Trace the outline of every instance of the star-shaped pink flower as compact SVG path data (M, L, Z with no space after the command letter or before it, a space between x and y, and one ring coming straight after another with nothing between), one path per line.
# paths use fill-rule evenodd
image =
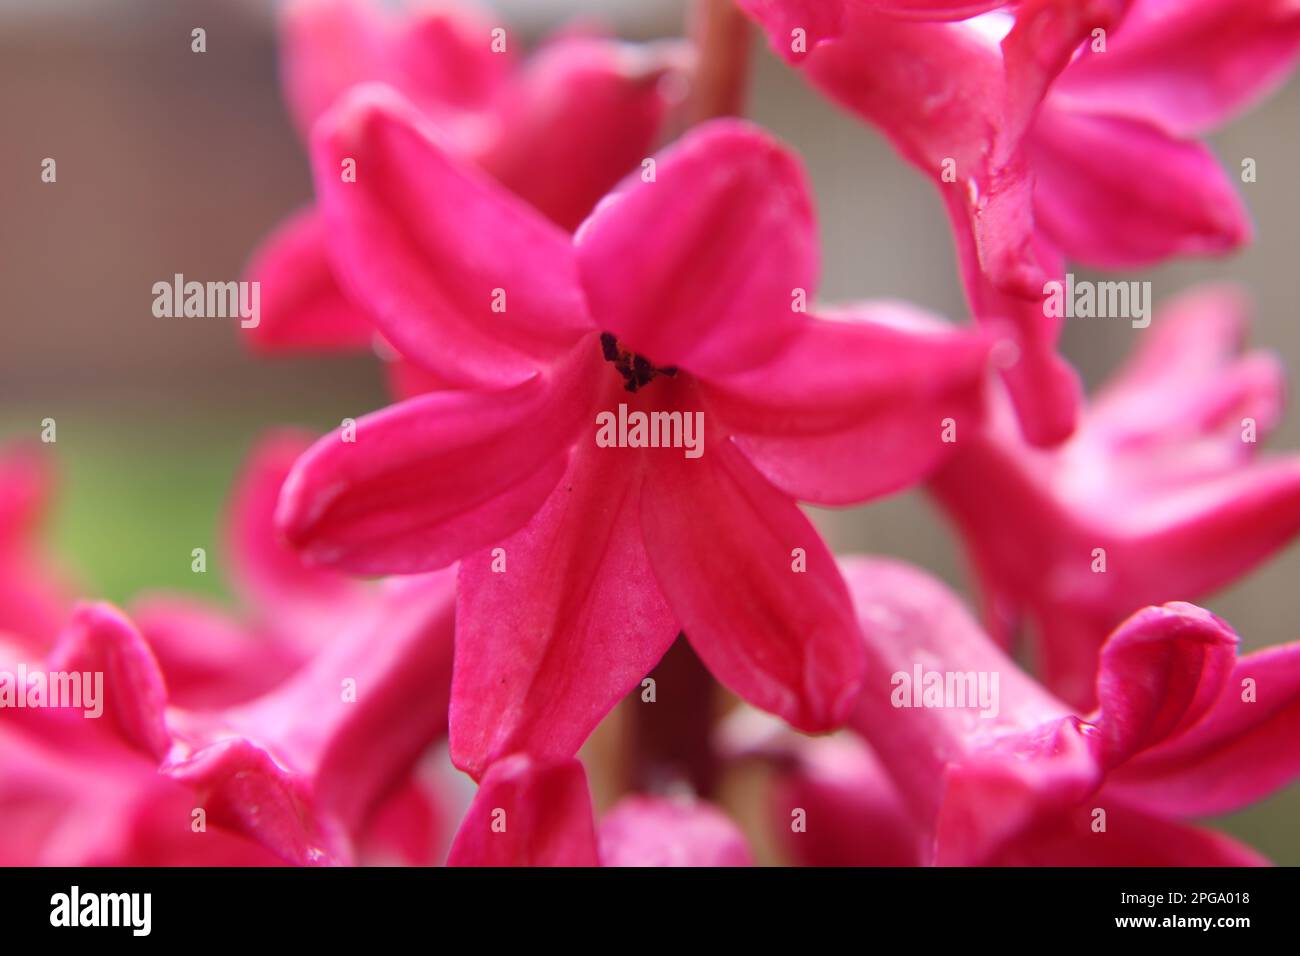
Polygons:
M1260 444L1282 416L1284 376L1274 355L1257 351L1239 354L1248 309L1240 292L1224 285L1193 290L1159 310L1131 360L1094 398L1073 438L1055 450L1034 449L1022 440L1004 407L943 466L928 487L963 536L980 587L986 626L1007 647L1027 619L1049 688L1075 706L1090 707L1098 652L1110 631L1141 606L1202 597L1224 587L1293 539L1300 526L1300 455L1260 454Z
M1143 609L1117 627L1102 649L1097 676L1098 709L1080 716L1023 672L983 633L954 595L925 573L892 560L856 558L842 562L864 634L869 658L866 682L850 725L869 741L892 776L940 865L1249 865L1265 862L1259 854L1215 832L1189 826L1184 820L1230 812L1262 798L1300 775L1300 751L1292 745L1300 726L1300 644L1288 644L1236 658L1238 638L1227 624L1200 608L1181 602ZM976 685L994 690L976 701Z
M794 499L834 504L863 500L917 481L949 450L945 429L976 427L986 352L984 340L891 303L853 307L817 316L802 311L816 285L817 249L803 172L788 151L748 124L728 120L702 127L653 160L653 175L633 176L571 238L448 151L417 113L381 87L355 93L317 132L317 179L346 283L369 305L381 333L410 361L464 387L408 399L321 440L298 464L285 485L279 516L287 537L311 561L360 573L411 573L461 561L451 735L454 762L477 776L493 761L521 750L542 757L570 757L607 711L644 677L682 630L713 674L739 695L807 730L824 730L840 721L858 683L859 651L847 599L832 559ZM638 447L613 420L637 414L670 426L660 447ZM358 182L341 182L335 172L341 155L358 159Z

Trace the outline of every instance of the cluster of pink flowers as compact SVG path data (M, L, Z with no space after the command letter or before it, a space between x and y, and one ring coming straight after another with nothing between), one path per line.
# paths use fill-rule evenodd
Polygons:
M1300 643L1240 656L1231 625L1191 603L1260 564L1300 531L1300 456L1255 453L1281 414L1283 373L1271 355L1239 351L1248 306L1235 288L1201 287L1162 307L1126 368L1090 399L1055 346L1062 320L1044 310L1044 289L1073 263L1107 269L1238 250L1252 235L1239 192L1199 139L1281 83L1300 54L1300 7L1287 0L713 0L705 15L757 25L794 71L883 134L937 189L949 215L972 325L955 325L898 300L820 303L813 194L796 152L755 125L699 107L722 51L690 41L631 44L583 29L559 33L522 61L511 33L461 5L388 12L355 0L298 0L283 13L286 100L311 154L318 200L267 239L248 269L263 288L263 321L248 332L258 353L372 349L390 372L394 403L315 441L288 431L266 437L245 468L227 518L234 611L174 595L146 595L126 609L79 603L35 542L49 487L48 463L27 446L0 452L0 671L103 675L102 716L88 720L77 706L0 707L0 864L751 865L756 852L712 792L715 774L752 761L766 774L767 825L789 859L806 864L1258 864L1264 857L1222 834L1185 823L1253 803L1300 776ZM925 572L882 557L835 557L798 505L854 506L918 484L926 487L968 552L984 623ZM634 781L598 816L580 750L621 701L633 725L622 755ZM1023 631L1040 666L1032 675L1011 659ZM716 722L715 681L740 700ZM596 439L603 415L619 422L615 441Z

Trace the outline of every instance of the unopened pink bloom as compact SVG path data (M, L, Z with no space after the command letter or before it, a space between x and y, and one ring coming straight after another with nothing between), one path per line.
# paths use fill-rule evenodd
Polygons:
M719 680L756 705L811 731L839 722L858 684L860 653L845 591L829 553L794 499L836 504L862 500L917 481L952 446L942 441L944 419L974 424L979 414L985 342L896 305L859 306L815 318L798 310L817 285L815 232L802 170L786 150L747 124L725 120L700 128L655 159L653 178L632 177L571 238L443 148L418 114L380 87L357 93L319 127L316 158L323 201L345 279L370 306L380 330L408 360L467 387L413 398L357 421L355 442L328 435L301 459L285 485L279 516L288 538L313 562L364 573L411 573L461 560L451 731L454 762L477 777L494 760L520 751L543 757L570 757L609 709L645 676L681 630ZM597 447L598 414L618 415L621 405L630 413L671 413L698 427L695 456L682 447ZM370 173L344 184L334 174L341 156L354 156Z
M871 13L868 4L843 4L842 21L828 40L804 54L791 53L780 4L761 5L775 48L798 62L811 83L882 130L902 155L936 182L952 221L967 296L974 316L1016 342L1018 358L1003 374L1028 440L1053 445L1073 428L1078 397L1075 375L1054 352L1061 319L1043 316L1044 282L1061 276L1065 259L1100 267L1139 267L1179 255L1222 254L1239 248L1252 234L1248 216L1229 178L1198 137L1226 121L1280 83L1300 53L1300 12L1290 0L1142 0L1088 3L1036 0L1018 5L1014 23L1002 11L959 23L922 23ZM1090 31L1110 27L1102 53Z
M55 570L43 552L39 539L53 486L50 461L37 445L12 444L0 447L0 639L37 652L45 650L56 636L71 605L61 573Z
M933 843L933 862L943 865L1240 865L1266 862L1258 854L1221 834L1189 826L1183 820L1232 811L1266 796L1300 775L1300 751L1292 745L1300 726L1300 643L1280 646L1236 659L1237 636L1223 621L1193 605L1177 603L1141 610L1116 629L1102 649L1097 676L1098 710L1079 716L1016 666L979 628L954 595L928 575L895 561L855 558L842 562L866 640L869 674L851 725L871 743L903 794L917 824ZM941 690L933 696L911 680L918 672L937 675L938 687L984 682L997 690L988 701L948 699Z
M981 589L986 626L1007 647L1028 618L1049 688L1076 706L1091 707L1097 654L1108 633L1141 606L1202 597L1232 582L1292 539L1300 528L1300 455L1260 455L1259 444L1279 421L1283 404L1283 374L1274 355L1256 351L1238 355L1245 330L1247 307L1240 292L1219 285L1191 291L1158 311L1133 358L1094 398L1072 440L1052 451L1027 447L1003 408L937 472L929 488L962 533Z
M742 832L719 810L699 800L635 795L623 798L596 826L585 771L577 759L538 761L521 754L506 758L490 766L452 844L448 866L640 866L644 867L749 866L753 861Z
M396 13L366 0L296 0L287 6L281 25L284 85L295 122L305 139L317 118L353 86L380 81L403 93L439 130L445 144L482 168L561 227L571 230L589 213L596 200L649 153L670 104L664 77L682 68L683 48L674 44L637 45L593 36L561 35L547 42L523 63L517 53L517 36L493 37L497 25L468 5L443 4ZM262 283L262 319L250 338L260 349L366 349L374 337L373 327L340 290L327 254L323 222L316 208L288 220L258 251L248 272ZM412 378L399 365L397 387L410 388Z

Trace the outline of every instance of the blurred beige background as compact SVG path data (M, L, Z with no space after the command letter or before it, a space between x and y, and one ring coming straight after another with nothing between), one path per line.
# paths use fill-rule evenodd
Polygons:
M4 315L0 323L0 438L36 435L42 417L56 417L64 476L53 541L76 559L87 591L123 601L143 585L195 587L188 568L190 546L212 542L226 489L251 438L266 426L294 420L318 430L384 403L376 364L367 358L257 361L245 354L230 320L169 322L153 319L151 284L176 272L203 279L236 278L252 246L283 216L311 196L306 160L283 110L277 83L272 5L261 0L0 0L0 112L6 123L0 158L0 267ZM903 297L959 319L964 313L947 225L930 185L895 158L883 140L812 93L757 41L751 115L797 147L806 159L817 193L825 257L823 298ZM1257 159L1259 182L1241 186L1259 230L1256 245L1231 261L1186 263L1132 277L1152 280L1157 302L1201 279L1230 277L1248 285L1260 307L1253 340L1300 369L1300 327L1295 318L1300 279L1300 83L1295 81L1212 141L1229 169L1247 155ZM965 584L952 541L919 495L910 494L870 507L817 515L835 549L891 553L923 565L960 587ZM1236 625L1250 647L1300 638L1300 547L1292 547L1246 581L1204 603ZM570 11L599 16L630 37L678 33L682 6L674 0L515 0L501 3L508 23L534 34L562 24ZM1300 786L1226 822L1229 829L1284 863L1300 864ZM1069 325L1064 349L1091 384L1100 381L1142 333L1123 323ZM1291 414L1271 446L1300 448L1300 426ZM191 54L188 34L195 25L208 30L208 53ZM58 184L40 183L40 162L47 156L58 160ZM218 576L197 585L220 594Z

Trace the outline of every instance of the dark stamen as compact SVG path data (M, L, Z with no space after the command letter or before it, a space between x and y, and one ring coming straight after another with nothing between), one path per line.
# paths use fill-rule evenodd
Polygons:
M619 348L616 337L612 333L603 332L600 337L602 353L605 360L614 364L616 370L624 380L625 390L633 393L660 375L674 377L679 370L675 367L656 368L643 356Z

